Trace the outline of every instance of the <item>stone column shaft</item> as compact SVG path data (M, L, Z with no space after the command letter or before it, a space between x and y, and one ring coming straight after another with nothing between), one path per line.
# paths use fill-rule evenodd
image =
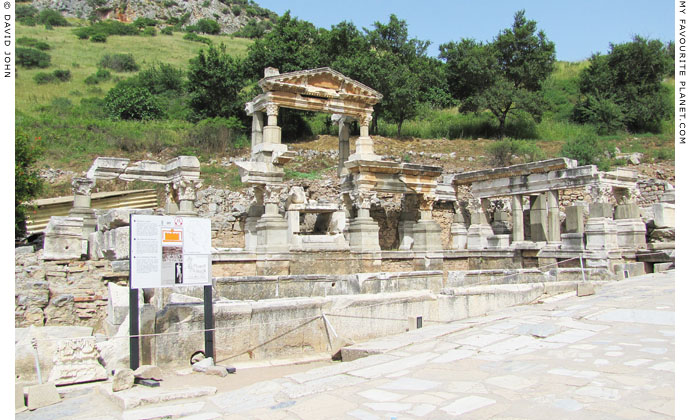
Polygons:
M252 125L251 142L252 150L256 144L263 143L263 131L264 123L263 114L261 111L253 112Z
M548 221L547 240L550 242L560 242L560 229L559 206L559 195L558 190L546 192L548 209L547 215Z
M512 195L512 221L513 225L512 234L512 242L519 242L524 241L524 227L522 195Z

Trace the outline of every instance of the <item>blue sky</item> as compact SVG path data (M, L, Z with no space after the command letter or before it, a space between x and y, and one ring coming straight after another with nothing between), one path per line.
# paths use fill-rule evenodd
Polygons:
M500 30L511 26L515 11L525 8L527 18L538 22L538 26L556 45L557 59L568 61L577 61L585 59L595 52L607 53L609 44L628 42L636 34L666 42L673 40L674 3L669 0L596 0L563 1L553 0L510 1L506 0L483 1L477 0L401 0L397 1L363 0L334 1L326 0L254 0L261 6L274 11L280 15L289 9L292 16L308 21L319 27L328 28L344 20L351 21L360 28L372 28L372 24L377 21L386 23L391 13L407 21L409 37L432 41L428 55L438 56L438 46L443 43L468 38L484 41L491 41Z

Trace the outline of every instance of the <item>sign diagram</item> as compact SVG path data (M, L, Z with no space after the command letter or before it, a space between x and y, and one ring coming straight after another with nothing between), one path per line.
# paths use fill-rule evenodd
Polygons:
M211 285L211 225L208 219L166 216L132 215L130 227L130 265L131 269L130 288L159 288L163 287Z

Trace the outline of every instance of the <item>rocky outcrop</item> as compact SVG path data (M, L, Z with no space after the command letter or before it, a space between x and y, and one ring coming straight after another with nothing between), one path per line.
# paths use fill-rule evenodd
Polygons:
M250 17L244 8L233 8L231 2L229 6L218 0L156 0L152 1L142 0L97 0L93 1L81 0L33 0L32 5L40 10L45 9L51 9L59 11L65 16L70 17L84 18L94 15L102 19L115 19L125 22L131 22L138 18L149 18L161 21L166 21L171 18L179 18L189 13L189 18L186 24L194 24L201 19L214 19L220 24L222 33L233 33L241 29L251 20L260 20L260 17ZM239 11L238 16L234 13Z

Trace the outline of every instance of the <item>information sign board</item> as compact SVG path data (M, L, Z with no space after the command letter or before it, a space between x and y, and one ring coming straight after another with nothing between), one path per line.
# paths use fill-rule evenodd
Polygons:
M130 288L156 288L182 286L196 286L211 285L211 224L209 219L171 216L132 215L130 221Z

